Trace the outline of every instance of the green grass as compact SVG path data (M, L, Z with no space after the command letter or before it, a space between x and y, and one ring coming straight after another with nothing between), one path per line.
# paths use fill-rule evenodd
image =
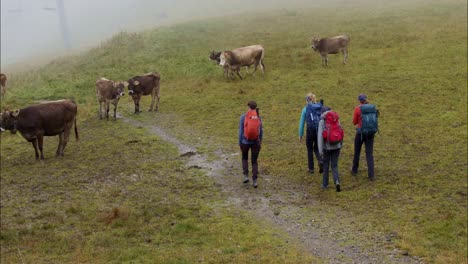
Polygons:
M0 238L2 263L192 263L196 262L213 263L224 263L257 261L261 263L282 263L294 260L308 262L315 261L312 257L298 249L296 245L287 242L284 234L226 204L212 182L198 170L186 169L174 147L147 133L144 129L135 128L121 122L107 122L92 119L81 123L81 142L69 142L64 158L53 158L53 152L57 139L47 138L45 144L45 162L34 161L32 147L17 135L3 135L2 152L9 155L2 155L2 230Z
M4 106L19 107L39 101L73 96L80 104L80 121L93 124L97 109L94 96L94 82L100 76L123 81L132 76L152 71L161 72L161 113L153 114L144 113L136 119L163 125L179 137L189 142L202 138L210 143L205 152L219 148L237 152L237 122L248 100L257 100L264 120L265 136L260 162L260 172L310 186L309 195L320 201L333 217L340 216L344 225L366 226L363 237L379 233L397 233L397 246L432 263L462 263L467 261L467 20L465 0L423 3L396 3L390 7L371 5L363 8L280 11L196 21L138 33L120 33L110 40L82 55L55 61L42 68L13 76ZM340 114L345 130L345 142L340 161L343 193L319 192L320 179L307 179L305 174L306 160L305 147L297 141L297 127L305 95L311 90ZM357 95L364 92L381 111L380 132L375 141L376 182L370 183L366 180L364 154L361 162L361 172L356 179L347 173L352 161L354 132L351 120ZM258 43L265 46L266 77L248 76L245 80L225 81L222 76L222 70L206 60L210 51L233 48ZM2 193L8 186L23 182L10 175L13 182L5 182L5 175L29 172L43 165L32 161L32 148L20 155L17 149L28 143L4 138L2 144ZM319 55L310 50L310 38L315 35L330 36L346 32L351 38L348 65L342 66L342 55L330 56L330 66L322 69ZM68 172L66 168L83 166L75 158L69 160L68 165L31 178L48 182ZM204 228L181 220L174 230L202 233ZM128 97L121 100L121 113L131 115L133 107ZM122 151L114 146L108 146L118 158L131 156L131 149ZM84 164L102 166L103 175L112 174L108 165L100 164L98 160L89 160ZM83 251L85 257L109 260L96 253ZM91 244L101 244L105 250L109 233ZM92 133L92 126L83 126L82 135ZM69 158L73 156L72 143L66 154ZM149 107L149 97L142 102L144 108ZM11 156L18 158L16 162L4 159ZM152 155L150 162L157 162L158 156ZM46 164L55 163L62 163L51 158ZM110 157L101 157L102 161L109 162ZM229 253L235 250L230 247L223 250ZM123 171L133 170L122 164ZM199 206L204 207L209 201L202 201ZM334 214L345 210L351 214ZM24 219L23 214L13 219ZM32 230L45 228L39 225ZM16 238L7 232L6 237Z

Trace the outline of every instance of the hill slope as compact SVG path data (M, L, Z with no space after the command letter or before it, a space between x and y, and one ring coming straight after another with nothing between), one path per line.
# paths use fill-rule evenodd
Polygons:
M261 173L310 186L307 195L321 202L334 218L336 211L350 211L350 216L339 223L352 226L357 222L363 229L363 236L371 236L376 233L393 234L399 246L415 255L426 257L429 262L466 263L467 233L466 215L467 205L467 26L466 1L447 1L422 5L409 3L390 7L373 6L345 9L284 10L273 13L253 14L190 22L140 33L121 33L102 45L80 56L57 60L40 69L11 77L9 94L3 105L18 107L39 101L74 96L80 104L82 122L95 117L94 81L102 76L112 79L127 79L132 76L152 71L161 72L162 97L160 114L143 113L143 119L165 125L181 138L191 141L199 137L207 138L211 144L205 147L207 152L220 148L235 152L237 148L237 122L248 100L257 100L265 123L265 140L260 162ZM346 132L345 144L340 161L340 170L343 180L343 193L319 192L319 175L308 176L305 171L306 158L305 149L297 140L297 126L305 95L310 91L316 93L329 106L340 113ZM357 177L349 176L353 149L352 111L359 93L366 93L381 111L380 133L375 141L376 183L368 183L363 172ZM258 43L264 45L266 52L265 62L267 73L264 79L258 74L241 81L225 81L220 69L206 60L210 51L226 49ZM341 65L341 55L331 56L329 68L322 68L319 56L310 50L310 37L316 35L331 36L345 32L351 36L349 65ZM121 107L123 115L131 115L132 103L124 99ZM2 169L13 165L2 162Z

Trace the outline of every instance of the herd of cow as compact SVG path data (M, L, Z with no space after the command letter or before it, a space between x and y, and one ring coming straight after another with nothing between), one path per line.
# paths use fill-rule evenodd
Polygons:
M72 100L65 99L31 106L14 111L5 110L0 116L0 131L9 130L14 134L19 131L23 137L34 146L36 160L44 160L43 149L43 136L59 136L59 144L56 151L56 156L63 156L73 125L77 141L79 137L76 124L77 104ZM134 102L135 114L140 113L140 101L142 96L150 94L152 99L149 111L158 111L160 98L160 73L148 73L147 74L131 78L127 81L114 81L103 78L98 79L95 84L97 98L99 106L99 119L103 118L103 111L108 121L110 104L114 106L114 120L116 120L117 105L119 100L125 93L125 87L128 87L128 92ZM265 72L264 58L265 51L262 45L254 45L227 51L212 51L208 59L223 67L224 77L229 78L235 78L235 74L243 79L240 71L242 67L250 68L253 64L254 68L253 75L259 66L263 77ZM343 64L347 63L348 52L347 48L350 40L349 36L343 35L331 38L312 39L311 48L322 56L322 66L328 66L328 54L343 53ZM1 94L2 100L6 92L7 78L5 74L0 74Z

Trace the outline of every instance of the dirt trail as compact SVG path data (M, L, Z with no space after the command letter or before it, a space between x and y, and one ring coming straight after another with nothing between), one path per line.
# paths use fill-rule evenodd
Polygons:
M367 241L366 246L359 246L359 232L347 226L335 226L335 223L322 215L314 215L309 208L320 208L321 204L307 196L306 187L294 183L286 182L279 177L272 177L268 175L261 175L259 179L259 189L254 189L248 184L241 184L240 153L227 153L220 149L215 154L219 158L213 159L208 159L207 155L199 154L195 146L189 146L166 132L163 128L127 118L122 119L133 126L143 127L164 140L173 144L178 148L180 156L186 160L187 167L201 169L213 180L226 196L227 201L242 210L246 210L259 219L272 223L274 227L285 231L311 254L322 258L329 263L412 263L419 264L423 262L416 257L409 256L405 253L395 248L391 241L392 237L381 234L377 234L374 241Z

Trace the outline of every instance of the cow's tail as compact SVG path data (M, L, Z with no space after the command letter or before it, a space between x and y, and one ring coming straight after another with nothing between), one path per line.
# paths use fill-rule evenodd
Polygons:
M76 141L79 141L79 137L77 125L76 122L77 124L77 119L75 116L74 124L74 128Z
M261 65L263 69L263 73L266 69L266 68L263 61L264 59L265 51L263 47L262 48L262 49L260 61Z

